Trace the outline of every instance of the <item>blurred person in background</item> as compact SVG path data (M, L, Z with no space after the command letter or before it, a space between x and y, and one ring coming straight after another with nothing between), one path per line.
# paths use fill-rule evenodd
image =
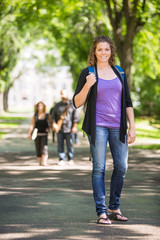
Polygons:
M35 138L35 146L37 159L40 166L45 166L47 165L48 157L48 140L49 124L50 118L49 120L49 115L50 114L46 113L46 105L41 101L35 105L35 113L32 118L31 123L28 134L28 137L31 141L32 137L32 134L36 128L37 132L37 136Z
M64 142L66 139L67 153L67 158L70 164L73 164L74 150L73 144L72 133L76 133L77 131L77 123L79 122L78 113L74 106L73 105L72 101L68 99L68 94L66 89L63 89L60 91L61 101L56 104L53 109L52 114L52 128L57 134L58 153L59 159L59 165L63 166L64 165L66 160L66 156L64 148Z
M50 114L50 120L51 120L50 124L52 124L52 113L56 104L55 100L53 103L52 109L51 107L49 114ZM54 132L52 128L52 142L55 143L56 142L56 138L55 140L56 136L55 130Z

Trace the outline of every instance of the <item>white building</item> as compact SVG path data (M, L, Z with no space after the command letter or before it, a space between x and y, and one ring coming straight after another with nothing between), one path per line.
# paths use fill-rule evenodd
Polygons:
M14 81L13 87L10 89L8 102L9 106L9 111L16 110L21 111L33 111L33 106L39 101L43 101L47 105L48 111L53 103L60 100L60 89L66 88L71 99L73 95L72 86L72 78L69 72L69 67L61 66L53 68L44 66L43 71L38 71L36 66L37 62L36 58L31 57L33 53L33 49L31 48L26 48L23 53L23 58L20 60L12 73L12 78L17 78L15 77L19 75L18 79ZM39 55L40 60L43 67L43 62L45 55L44 51L36 50L33 54Z

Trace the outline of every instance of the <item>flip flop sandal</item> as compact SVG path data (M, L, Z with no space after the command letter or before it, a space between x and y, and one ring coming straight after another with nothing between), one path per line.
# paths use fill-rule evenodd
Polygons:
M97 224L110 225L112 223L106 222L100 222L101 219L108 221L109 220L108 217L104 218L102 217L98 219Z
M121 214L119 213L115 213L111 212L113 213L108 214L108 218L111 220L122 221L128 221L128 219L124 220L117 217L118 216L125 217Z

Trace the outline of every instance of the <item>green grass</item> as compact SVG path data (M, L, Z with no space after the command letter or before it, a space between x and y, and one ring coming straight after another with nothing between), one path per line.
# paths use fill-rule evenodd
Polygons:
M135 119L136 129L136 138L137 140L141 140L143 143L143 140L147 141L155 139L156 140L160 140L160 120L154 119L155 118L143 117L145 118L140 117ZM156 144L150 144L140 145L132 146L132 148L146 149L150 149L159 150L160 148L160 144L158 143Z
M135 117L135 122L136 124L140 124L146 126L144 125L148 126L149 125L156 128L160 128L160 120L152 117L137 117L136 119Z
M25 117L12 117L4 116L0 116L0 128L13 128L17 127L20 123L26 119Z
M17 123L0 123L0 128L15 128L20 124Z
M0 122L8 122L6 123L10 122L14 123L12 122L16 122L20 123L22 121L28 119L25 117L12 117L4 116L0 116Z
M145 118L137 118L135 119L136 129L136 134L137 138L141 138L154 139L160 139L160 120L156 120L153 118L147 118L143 117Z
M19 124L23 121L27 119L26 117L12 117L4 116L0 116L0 129L9 129L18 127ZM3 135L7 134L7 132L0 132L0 139L1 139Z
M160 139L160 129L155 129L157 128L153 129L149 129L145 128L147 129L142 129L138 127L136 127L136 136L137 140L139 138L156 139Z
M133 149L143 149L146 150L144 149L156 150L160 150L160 144L153 144L149 145L140 145L132 146Z
M4 135L8 133L4 132L0 132L0 140L3 136Z

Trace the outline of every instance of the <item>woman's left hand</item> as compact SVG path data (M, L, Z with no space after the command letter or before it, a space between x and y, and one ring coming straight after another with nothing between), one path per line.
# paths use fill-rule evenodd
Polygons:
M129 144L133 143L136 139L136 134L135 127L129 127L128 133L127 136L127 143Z

